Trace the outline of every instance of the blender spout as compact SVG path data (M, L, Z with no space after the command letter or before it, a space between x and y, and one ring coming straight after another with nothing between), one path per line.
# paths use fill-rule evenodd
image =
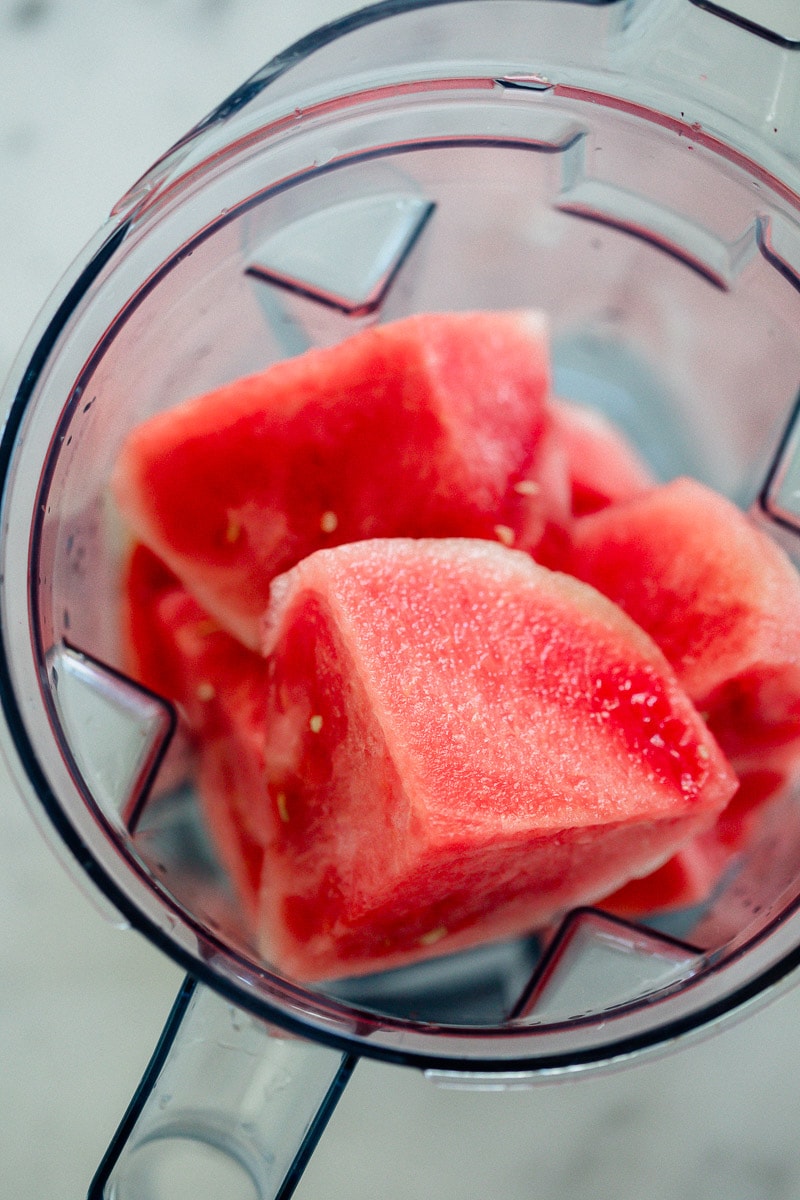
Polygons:
M141 1196L164 1200L190 1195L195 1200L238 1200L289 1200L357 1061L354 1057L271 1029L187 976L143 1079L89 1188L88 1200L133 1200Z

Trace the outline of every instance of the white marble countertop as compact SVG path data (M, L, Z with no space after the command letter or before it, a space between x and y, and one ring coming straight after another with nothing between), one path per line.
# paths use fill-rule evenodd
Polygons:
M511 1093L474 1094L438 1091L415 1072L361 1063L297 1194L303 1200L326 1197L460 1200L501 1195L513 1200L791 1200L800 1195L800 1122L796 1107L800 1071L800 990L795 990L754 1016L683 1052L613 1074ZM153 159L261 63L301 33L351 7L333 0L305 0L296 4L248 0L2 0L0 21L0 376L7 372L13 355L48 292L117 199ZM103 920L54 858L3 774L0 787L0 1195L18 1200L74 1200L82 1195L137 1082L181 980L181 972L135 934L119 932Z

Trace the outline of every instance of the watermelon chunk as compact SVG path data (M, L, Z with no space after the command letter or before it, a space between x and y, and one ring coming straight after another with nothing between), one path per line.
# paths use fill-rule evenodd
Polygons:
M784 552L722 496L691 479L677 479L636 498L577 520L572 531L571 571L620 605L659 645L691 699L702 712L727 756L733 760L762 755L800 739L800 577Z
M275 581L263 634L269 665L266 737L265 854L259 917L265 951L296 978L310 979L372 971L534 928L576 904L589 902L667 859L682 842L712 822L737 787L734 775L658 649L624 614L590 587L537 565L527 556L484 541L453 539L380 539L318 552Z
M192 764L209 832L248 917L255 918L263 855L264 832L251 798L262 793L265 766L263 762L266 664L262 656L248 650L218 626L162 562L143 545L133 547L123 581L123 623L125 667L132 677L153 691L176 704L182 716L181 730L190 736L196 761Z
M150 547L187 586L210 615L252 649L257 648L259 619L267 602L270 580L319 548L377 536L477 536L533 550L551 523L568 519L566 485L553 484L559 469L550 458L556 444L548 438L549 363L545 323L539 314L511 312L419 315L362 332L332 348L316 349L157 415L133 431L122 448L111 485L119 507L136 538Z
M655 485L656 481L648 467L618 429L600 413L583 405L559 399L552 402L551 409L555 435L559 440L566 456L571 489L571 508L574 515L580 516L600 510L609 504L633 498Z
M782 771L775 766L766 769L754 768L739 774L739 786L733 797L712 826L691 839L661 867L641 878L632 879L600 902L600 907L617 915L631 919L644 918L697 905L706 901L725 875L741 856L756 835L765 808L797 780L800 761L787 762Z
M617 916L632 920L651 917L695 906L708 898L732 860L732 854L718 838L712 829L695 836L663 865L643 877L630 880L599 903L598 907Z
M619 430L601 414L585 406L554 398L550 405L551 429L548 435L553 448L548 457L549 473L539 472L539 486L560 490L550 492L559 499L552 507L554 513L566 506L572 517L582 516L611 504L637 496L654 485L655 481L647 467ZM571 521L553 520L547 524L544 535L532 552L538 562L557 570L569 570ZM566 501L562 496L566 487Z
M763 807L800 777L800 577L784 553L727 500L693 480L681 479L577 521L572 529L571 570L622 606L659 644L740 778L740 789L713 829L701 834L651 877L633 881L605 903L611 910L627 916L677 908L704 900L753 835Z

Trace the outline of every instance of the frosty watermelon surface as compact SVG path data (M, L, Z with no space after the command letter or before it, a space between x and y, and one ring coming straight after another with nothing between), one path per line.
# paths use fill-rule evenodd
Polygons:
M589 587L537 565L527 556L484 541L453 539L379 539L316 553L276 581L264 625L266 657L251 653L223 631L142 547L133 554L129 575L139 598L152 583L154 604L132 616L131 644L170 646L146 682L171 686L197 740L199 785L209 826L267 955L297 978L312 979L371 971L533 928L655 866L722 809L737 785L733 774L657 648L624 614Z
M762 767L771 751L800 739L800 577L784 552L723 497L692 479L679 479L577 521L572 533L571 570L620 605L658 643L728 755L742 762L757 753Z
M133 533L165 562L223 627L254 649L271 579L316 549L375 536L475 536L534 549L551 520L567 519L569 499L566 477L558 463L550 463L549 366L546 324L538 313L428 314L369 329L331 348L315 349L158 415L134 430L121 451L112 483L116 502Z
M601 901L600 908L626 918L640 919L695 906L707 900L729 870L735 869L737 860L757 832L764 808L797 778L800 760L795 753L784 765L784 769L751 769L738 776L739 785L731 800L711 827L688 840L666 863L644 877L632 879Z
M660 863L691 833L708 824L735 791L736 779L654 643L594 590L536 565L528 556L483 541L380 539L316 553L277 581L265 623L265 650L270 664L266 729L267 801L279 815L265 857L259 922L270 954L300 978L313 978L375 969L530 929Z

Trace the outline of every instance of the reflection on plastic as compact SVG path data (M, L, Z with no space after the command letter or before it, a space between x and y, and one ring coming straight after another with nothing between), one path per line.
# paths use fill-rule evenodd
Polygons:
M248 263L247 272L256 277L311 297L347 313L370 312L378 306L433 211L434 205L416 196L380 195L362 197L328 207L308 215L273 234Z
M89 791L107 818L133 826L140 799L144 798L175 727L175 715L167 703L103 664L68 646L62 645L53 649L48 657L48 673L56 706L68 747Z
M569 916L514 1014L517 1019L530 1023L565 1021L603 1012L656 993L685 978L701 963L701 957L694 948L614 917L590 909L575 911Z

